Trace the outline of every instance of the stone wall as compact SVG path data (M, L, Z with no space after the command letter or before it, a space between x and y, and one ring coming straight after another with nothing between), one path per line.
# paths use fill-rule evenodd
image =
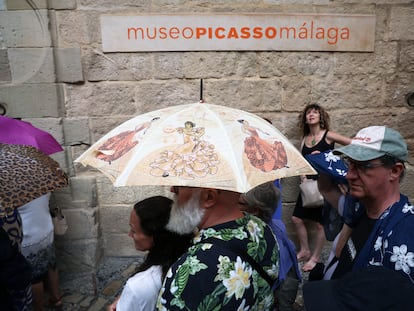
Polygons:
M198 102L200 79L204 78L204 97L206 102L239 108L266 117L298 146L299 136L295 119L306 103L318 102L328 110L331 116L333 130L352 137L360 128L371 125L388 125L400 131L408 141L411 163L414 155L413 108L406 104L405 95L414 90L414 1L410 0L216 0L212 1L168 0L117 0L0 0L0 104L5 107L7 116L22 118L52 133L66 150L53 156L70 175L70 187L56 193L57 202L64 208L70 227L65 236L57 238L62 269L86 270L94 268L103 256L136 256L136 251L127 235L129 214L133 203L151 194L168 194L168 189L151 187L133 188L114 188L106 177L91 169L74 165L73 160L110 129L135 115L172 105ZM205 52L102 53L99 16L105 14L174 13L243 13L247 12L286 13L333 13L376 14L375 52L371 53L316 52ZM291 212L298 193L298 178L283 179L284 218L289 225ZM413 198L413 170L409 164L407 177L402 185L403 191Z

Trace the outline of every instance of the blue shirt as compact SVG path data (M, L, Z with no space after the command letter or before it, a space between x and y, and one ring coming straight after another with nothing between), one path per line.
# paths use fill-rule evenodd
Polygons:
M293 266L297 278L300 282L302 279L300 272L296 255L296 251L294 243L288 237L286 232L286 228L284 224L281 220L274 219L273 218L269 224L278 242L279 246L279 282L277 282L276 287L284 280L286 279L286 275Z
M398 271L411 280L414 285L414 239L413 235L414 229L414 207L409 202L407 197L401 194L400 200L387 209L376 222L366 243L356 257L353 266L353 270L355 270L372 265L378 266L382 266Z

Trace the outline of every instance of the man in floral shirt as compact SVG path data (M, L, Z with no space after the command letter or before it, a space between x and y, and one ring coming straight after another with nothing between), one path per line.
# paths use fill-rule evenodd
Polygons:
M240 193L215 189L184 187L172 187L175 194L175 203L172 209L168 229L179 233L190 232L197 228L199 229L193 244L189 249L171 268L166 277L160 293L157 306L158 310L269 310L274 310L274 296L270 285L277 279L279 259L278 245L269 227L257 217L242 213L238 204ZM248 254L266 273L270 280L266 281L255 267L246 258Z
M341 280L310 282L304 286L305 307L309 311L316 310L320 311L327 310L383 310L386 306L393 310L412 310L412 303L406 304L407 299L414 295L414 208L409 202L407 197L401 194L399 184L404 175L405 167L404 163L408 155L406 143L400 133L390 128L383 126L372 126L360 130L349 145L339 148L334 151L345 156L344 161L348 163L348 171L346 178L349 184L350 195L365 207L365 211L359 219L352 231L350 242L355 246L356 256L352 263L352 274L355 278L363 276L371 282L359 286L355 283L348 287L346 294L335 293L345 282L352 281L348 272ZM327 305L327 290L335 298L332 305ZM381 281L374 281L374 277L379 274L388 275ZM397 290L393 287L394 282L399 285ZM371 296L372 291L377 294Z

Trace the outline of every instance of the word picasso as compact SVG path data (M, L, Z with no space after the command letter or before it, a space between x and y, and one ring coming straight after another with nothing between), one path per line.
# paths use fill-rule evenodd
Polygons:
M299 27L288 26L280 27L274 27L270 26L265 28L261 27L183 27L129 27L127 31L128 40L135 40L176 39L229 39L240 40L247 39L267 39L271 40L276 39L284 40L282 39L327 40L328 44L334 45L340 40L350 40L350 29L347 27L320 27L316 26L313 20L309 25L305 22Z

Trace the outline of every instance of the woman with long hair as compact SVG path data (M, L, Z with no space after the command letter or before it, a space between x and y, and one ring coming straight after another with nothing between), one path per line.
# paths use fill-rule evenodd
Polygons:
M302 268L305 272L313 269L319 260L326 239L322 223L322 206L318 207L307 208L303 207L301 196L299 194L293 213L292 218L296 231L300 246L297 256L299 261L306 261ZM298 118L298 128L300 129L302 138L301 149L302 155L312 154L334 149L335 142L345 146L350 143L351 139L330 130L330 119L329 115L324 108L314 102L313 104L308 104L300 114ZM304 220L315 221L317 230L314 250L311 252L309 245L307 229ZM315 179L318 176L308 176L306 177ZM306 178L304 175L302 178Z
M134 240L135 248L140 251L148 251L143 263L138 268L135 275L128 279L119 298L109 307L109 311L125 311L129 310L140 311L151 311L155 310L158 294L165 276L169 268L187 249L193 237L193 234L181 235L168 231L165 227L169 220L172 200L162 196L154 196L136 203L130 215L130 227L129 236Z

